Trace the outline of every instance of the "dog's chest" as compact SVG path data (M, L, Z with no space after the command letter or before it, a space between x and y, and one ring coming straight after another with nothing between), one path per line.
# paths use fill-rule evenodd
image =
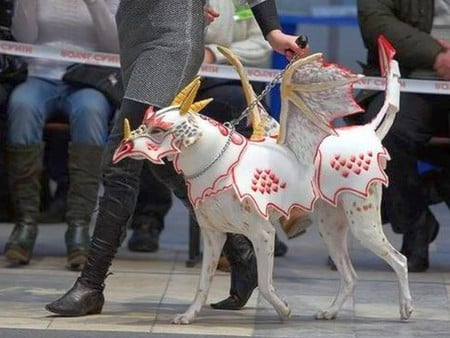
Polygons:
M233 189L229 189L206 199L197 206L196 211L199 220L200 226L210 228L218 231L225 232L241 233L245 234L251 231L251 227L255 225L256 218L259 217L257 213L253 208L251 204L247 201L240 202Z

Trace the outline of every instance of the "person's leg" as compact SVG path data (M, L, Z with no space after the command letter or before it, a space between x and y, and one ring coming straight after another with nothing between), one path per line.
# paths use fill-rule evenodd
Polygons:
M73 270L78 270L83 266L86 260L90 240L89 231L89 225L97 200L100 178L100 168L102 152L108 135L110 121L114 112L114 107L105 97L102 93L94 89L87 88L74 91L68 87L68 95L62 98L62 111L68 117L71 139L68 150L69 189L67 197L66 220L68 227L65 236L65 240L67 248L67 268Z
M127 1L123 0L120 5L116 17L121 45L121 63L127 98L136 98L135 101L124 99L119 116L115 121L113 129L103 154L101 171L104 187L104 195L100 198L99 207L95 228L91 241L87 261L80 276L72 288L62 297L46 306L47 310L62 315L85 315L101 312L104 302L103 292L105 279L114 256L123 238L127 224L133 213L139 188L140 176L143 162L126 158L113 166L112 156L123 136L122 122L126 117L134 128L141 123L147 105L139 102L144 101L154 105L156 109L169 103L180 89L190 81L198 70L202 60L203 42L203 0L181 0L176 2L176 12L164 1ZM141 17L145 12L144 21L139 25L135 25L136 17ZM172 179L178 180L179 174ZM172 54L176 54L172 60Z
M53 82L30 77L28 80L17 87L13 92L10 98L7 115L7 140L6 153L8 165L8 172L11 195L15 214L15 226L9 238L5 248L5 257L9 260L23 264L27 264L31 257L37 235L37 223L39 211L43 148L42 137L45 121L55 109L58 95L57 88Z
M396 231L404 234L401 252L408 258L408 270L416 272L427 270L429 264L428 255L428 244L433 241L437 234L439 225L428 207L427 199L423 192L417 166L418 155L420 151L431 136L431 107L426 98L416 94L403 93L401 97L400 108L393 125L383 141L384 145L390 153L391 159L388 163L386 171L389 177L389 186L384 189L383 204L387 217ZM368 112L377 111L381 105L383 96L379 95L368 108Z
M164 227L164 219L171 207L172 203L172 192L167 186L159 181L153 174L147 163L145 163L141 174L140 188L135 210L133 217L131 227L133 232L128 242L128 246L129 250L139 252L156 252L159 248L159 236Z

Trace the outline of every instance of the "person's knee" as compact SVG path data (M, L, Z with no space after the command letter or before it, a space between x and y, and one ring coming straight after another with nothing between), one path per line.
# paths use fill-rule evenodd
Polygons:
M103 145L106 141L109 129L109 124L114 111L112 104L98 91L91 89L83 89L74 97L70 101L70 107L68 108L69 120L69 124L71 125L72 141L79 143L86 143L99 145Z
M44 105L45 99L36 94L32 89L28 90L26 86L22 89L19 88L12 93L9 100L7 112L8 116L8 120L18 120L24 122L28 121L31 118L36 120L40 120L44 121L45 112L44 111Z
M36 143L42 141L42 136L45 123L45 112L42 108L40 103L30 94L28 98L25 94L24 96L18 96L12 97L7 112L7 127L8 143L27 144Z

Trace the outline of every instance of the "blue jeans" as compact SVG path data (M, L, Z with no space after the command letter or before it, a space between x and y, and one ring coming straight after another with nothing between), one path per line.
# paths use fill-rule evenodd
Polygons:
M44 126L47 120L60 116L68 121L72 143L94 145L105 145L109 130L109 122L114 112L114 108L104 95L95 89L75 87L67 84L62 81L45 79L36 77L29 77L26 81L14 89L10 98L7 114L7 143L14 145L34 145L42 142Z

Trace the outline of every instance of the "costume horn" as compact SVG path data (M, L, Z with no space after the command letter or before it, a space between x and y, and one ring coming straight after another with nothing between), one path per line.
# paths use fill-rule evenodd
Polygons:
M195 79L179 92L170 105L171 106L177 106L182 104L186 98L186 97L190 92L191 90L200 79L200 78L198 75Z
M198 113L199 112L214 99L211 98L203 100L199 101L198 101L192 104L189 110L194 113Z
M131 135L131 130L129 121L126 117L124 120L124 139L129 139Z
M190 109L194 101L195 97L196 96L201 83L200 84L200 79L197 79L194 85L191 89L189 93L181 105L179 113L182 115L186 114Z

